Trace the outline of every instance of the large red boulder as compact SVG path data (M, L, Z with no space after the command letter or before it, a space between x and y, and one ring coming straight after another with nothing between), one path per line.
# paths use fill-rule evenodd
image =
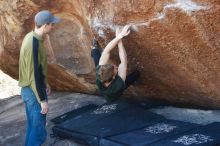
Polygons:
M94 37L98 39L103 48L114 36L115 27L121 27L126 24L133 24L131 34L123 40L128 56L128 62L129 72L136 69L141 70L141 77L135 86L130 87L125 94L137 98L147 98L164 99L174 103L178 103L189 106L196 105L206 107L220 107L220 101L220 24L220 0L131 0L127 1L111 0L71 0L65 1L55 0L51 1L37 0L33 0L21 1L17 0L9 1L4 0L0 2L0 63L0 69L14 78L18 79L18 67L19 51L23 37L28 32L32 30L34 26L33 17L39 10L47 9L51 11L56 15L62 18L62 22L55 26L54 30L50 35L52 48L48 49L49 65L49 81L53 88L62 91L72 91L96 94L95 77L95 68L90 53L91 45L91 41ZM116 48L112 54L112 60L117 63L119 62Z

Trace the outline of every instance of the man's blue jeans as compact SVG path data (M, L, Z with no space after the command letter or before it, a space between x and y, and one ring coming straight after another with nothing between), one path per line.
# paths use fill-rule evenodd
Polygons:
M42 114L40 113L41 109L41 107L37 100L37 99L34 93L30 87L23 87L21 90L21 95L24 102L25 106L27 121L27 126L26 135L25 146L39 146L45 142L47 133L46 130L45 125L46 127L46 114Z

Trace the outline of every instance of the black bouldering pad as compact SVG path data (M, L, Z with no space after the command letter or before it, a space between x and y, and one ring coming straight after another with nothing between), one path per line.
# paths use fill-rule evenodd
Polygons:
M184 122L172 120L167 119L162 116L148 111L149 107L153 107L147 104L139 103L133 103L121 101L109 103L96 107L95 105L89 105L75 110L62 115L54 119L55 125L52 130L54 135L62 138L66 138L78 142L91 146L182 146L186 145L193 146L216 146L220 144L220 123L216 122L205 126Z
M52 130L53 130L53 136L59 137L60 138L74 140L74 141L79 143L84 144L91 146L98 146L100 140L96 137L92 135L87 135L83 133L78 132L74 132L67 129L69 128L65 128L58 126L54 126Z
M67 120L77 116L81 114L96 108L97 106L98 108L98 105L90 104L85 106L84 106L73 110L63 114L51 120L54 124L57 124L65 122Z
M165 119L164 117L145 110L145 108L123 102L117 102L105 104L89 111L87 111L68 120L53 127L53 133L58 136L64 138L69 138L76 141L90 145L98 145L101 138L114 135L123 133L138 129L151 124L155 122L161 121Z
M78 129L82 127L83 128L88 125L92 123L94 123L103 119L107 117L111 116L116 113L120 112L127 109L133 106L127 103L120 102L116 102L114 103L109 103L99 106L96 108L85 112L72 118L67 120L60 124L60 126L64 127L65 129L66 127L70 130L74 130Z
M105 138L101 140L100 145L103 146L115 145L119 143L123 145L136 146L142 146L167 138L165 137L173 136L177 134L192 130L194 128L200 126L197 124L195 124L178 121L172 120L165 120L161 122L155 122L154 124L129 132L114 136Z
M149 146L219 146L220 144L220 122L214 122L216 123L209 124L205 126L199 127L195 129L190 131L183 134L177 135L155 143Z
M165 119L164 117L145 110L142 108L136 107L132 107L124 111L119 112L105 118L98 120L94 123L88 125L82 128L76 130L90 135L93 134L99 137L103 137L115 135L122 133L128 132L136 129L141 128L145 126L156 122L161 121Z

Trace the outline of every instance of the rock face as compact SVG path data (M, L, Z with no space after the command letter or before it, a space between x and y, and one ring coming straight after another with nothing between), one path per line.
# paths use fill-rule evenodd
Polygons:
M145 98L165 99L173 103L178 103L189 106L196 105L206 107L220 107L220 13L220 0L126 0L88 0L84 1L76 0L69 0L63 1L55 0L51 1L37 0L4 0L0 2L0 34L0 67L4 72L17 79L18 77L18 68L19 50L23 38L26 33L32 30L34 26L33 17L39 10L48 9L58 16L62 18L62 22L55 26L54 30L50 35L52 48L48 49L49 65L49 81L53 88L62 91L73 91L96 94L95 77L95 68L90 54L91 42L92 38L97 38L103 48L114 36L115 27L121 27L126 24L132 24L132 32L128 37L123 40L128 56L129 68L128 72L137 69L141 71L141 77L137 84L127 90L125 94L138 97ZM112 60L118 64L119 61L116 48L112 54Z

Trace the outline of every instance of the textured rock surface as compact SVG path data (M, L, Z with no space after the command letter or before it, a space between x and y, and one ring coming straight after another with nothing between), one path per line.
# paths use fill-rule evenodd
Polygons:
M9 76L5 74L0 70L0 90L1 88L0 93L0 100L11 97L17 95L21 94L20 93L20 87L16 85L19 83L17 81L13 79Z
M90 40L95 36L103 46L113 38L115 28L129 23L133 25L133 30L130 36L123 40L127 51L129 63L129 72L135 69L139 69L142 73L141 78L135 87L131 87L126 93L132 96L138 96L143 98L150 97L161 99L165 99L175 103L182 103L186 105L197 105L211 107L219 107L220 105L220 36L220 0L214 0L127 0L88 0L84 1L76 0L66 0L65 2L57 0L50 1L38 0L4 0L0 2L0 58L0 68L5 72L14 78L18 78L18 66L19 50L23 36L33 28L33 17L37 11L44 9L49 9L57 15L61 17L63 21L55 27L55 31L51 34L52 50L48 51L50 60L49 71L49 81L54 89L91 93L95 93L94 76L94 68L92 60L90 56ZM112 56L114 62L118 63L117 50L116 48Z

